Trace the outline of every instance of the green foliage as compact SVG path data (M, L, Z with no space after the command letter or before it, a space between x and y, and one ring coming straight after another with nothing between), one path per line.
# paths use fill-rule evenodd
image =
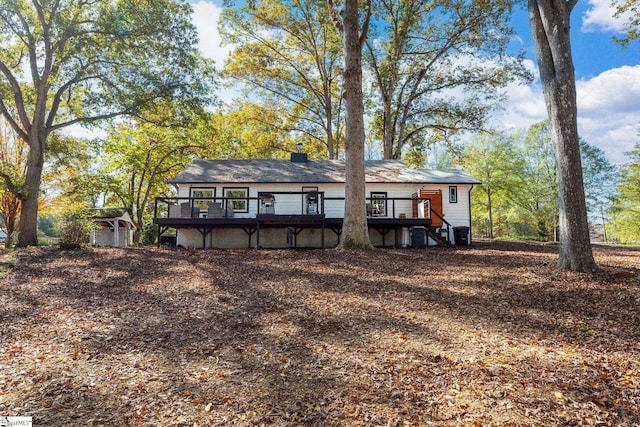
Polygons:
M91 219L91 211L78 211L66 215L63 220L60 230L60 235L59 244L61 249L68 250L74 250L82 248L89 244L90 234L94 225Z
M488 135L475 138L466 148L461 162L466 170L481 181L482 185L474 189L474 202L472 208L472 220L476 231L490 237L507 236L543 240L555 239L558 220L558 202L556 177L555 154L548 121L532 125L525 134L503 135ZM608 162L602 151L581 140L581 150L585 191L593 221L597 220L601 210L607 211L618 175L616 168Z
M38 218L38 229L40 233L44 236L49 237L58 237L60 234L60 228L62 220L60 216L51 214L47 215L40 215Z
M48 142L49 148L46 154L41 189L42 194L39 209L38 227L41 232L40 221L41 216L61 215L84 208L97 207L99 203L99 198L96 194L91 197L85 192L86 187L80 185L82 178L94 171L102 159L98 140L71 137L57 132L50 135ZM92 181L91 186L96 185Z
M297 142L304 142L304 138L292 140L289 132L282 130L288 128L276 106L244 102L236 105L226 111L219 111L211 115L207 122L200 125L201 133L206 139L206 153L209 158L225 159L288 158L290 152L295 152ZM326 147L320 144L315 140L308 141L304 150L311 155L321 158L326 157Z
M617 189L613 204L610 211L612 218L612 226L610 230L610 235L622 243L628 243L637 244L640 240L640 143L636 143L633 150L627 154L631 160L622 169L621 176L621 181Z
M132 113L149 115L160 100L179 100L186 104L198 105L209 96L214 70L198 53L196 48L197 32L191 21L191 8L186 2L169 0L153 0L144 2L122 1L84 2L63 2L55 7L53 3L44 5L41 11L43 21L37 19L35 6L29 2L7 2L0 11L0 33L7 44L0 55L0 62L8 68L6 75L19 81L25 63L36 58L20 54L29 51L33 55L46 54L50 63L36 70L29 85L20 85L20 90L24 91L24 105L15 105L15 111L29 109L41 76L50 73L48 92L53 121L50 126L59 128L77 121L90 123L97 119ZM19 99L0 93L3 101L13 103ZM14 115L9 120L17 121ZM43 28L43 22L50 25ZM20 25L11 24L22 21Z
M414 150L407 153L403 159L406 164L411 167L418 168L423 167L427 159L424 151L418 150Z
M140 240L143 245L148 245L155 244L157 240L158 230L158 226L153 223L146 223L142 229L141 233Z
M511 198L519 208L528 214L535 225L536 234L540 238L544 237L538 231L543 230L554 230L558 223L558 199L555 150L551 135L548 120L531 126L524 137L519 142L521 149L524 167L519 177L521 184L519 191L511 194Z
M197 48L197 32L191 21L191 7L186 1L177 0L121 1L40 1L5 1L0 8L0 37L3 47L0 51L0 112L20 138L28 144L28 161L23 183L4 175L10 191L22 200L22 214L19 246L36 244L38 201L45 157L55 144L49 137L60 129L76 124L90 124L120 116L133 116L151 121L158 119L158 112L173 108L172 114L163 116L164 123L182 123L213 100L212 91L215 81L213 63L201 57Z
M490 113L503 97L502 89L509 83L518 79L525 81L531 78L522 61L522 55L511 56L505 52L514 32L509 26L512 2L503 0L482 2L451 1L439 2L380 0L373 32L366 45L365 57L374 79L374 87L376 91L375 118L372 122L374 134L383 141L383 158L400 158L408 153L425 151L436 142L452 142L461 132L483 129Z
M548 240L550 236L550 232L547 226L547 224L543 219L539 219L538 222L538 226L536 231L538 238L542 241L546 241Z
M153 214L153 202L155 197L170 195L166 182L185 167L195 157L203 157L215 150L215 138L209 139L213 131L205 125L206 120L195 116L190 127L167 127L141 121L122 121L109 129L107 138L100 143L100 158L104 160L97 168L91 169L73 179L73 192L76 196L92 202L100 198L106 206L126 206L132 208L132 218L138 230L142 230ZM134 238L138 244L139 233L134 233ZM169 108L167 115L173 110Z
M342 41L328 15L327 2L308 0L267 0L259 3L226 10L220 22L220 31L225 41L236 46L225 66L225 75L244 83L250 91L260 97L267 112L260 120L263 126L267 126L277 133L287 133L312 146L318 143L324 147L323 157L335 158L338 153L343 123L341 90L342 60Z
M525 183L521 175L525 167L525 162L522 152L518 149L515 139L504 136L483 135L476 138L466 147L462 159L465 170L481 181L482 185L474 189L474 198L475 202L472 207L472 216L477 230L490 237L507 232L502 224L510 223L515 215L515 204L513 200L513 194L521 192Z

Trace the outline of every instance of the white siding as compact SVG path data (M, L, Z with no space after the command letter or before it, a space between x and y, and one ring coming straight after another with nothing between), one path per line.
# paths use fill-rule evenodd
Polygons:
M453 226L465 226L470 227L471 225L469 197L470 197L469 192L471 188L471 185L468 184L464 185L457 185L457 203L450 203L448 195L449 187L448 185L443 187L443 210L445 215L445 219Z
M114 246L114 233L113 229L95 229L93 233L93 240L92 244L96 246ZM128 231L122 226L119 230L119 247L124 247L130 245L133 239L133 231Z
M411 195L421 187L409 184L396 184L372 183L366 185L366 195L367 199L371 197L371 193L377 193L386 192L388 198L411 198ZM401 214L405 214L409 219L412 215L412 200L397 200L395 201L389 200L386 207L387 211L385 216L398 218Z

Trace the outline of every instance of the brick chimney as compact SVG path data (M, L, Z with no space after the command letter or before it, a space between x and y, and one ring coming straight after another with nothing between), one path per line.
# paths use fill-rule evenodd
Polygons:
M306 153L303 153L303 144L298 142L297 147L297 153L291 153L290 161L294 163L304 163L308 162L308 157Z

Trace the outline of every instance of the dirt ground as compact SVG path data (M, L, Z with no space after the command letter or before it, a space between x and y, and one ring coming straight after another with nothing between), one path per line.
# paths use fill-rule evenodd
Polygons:
M640 250L596 246L593 251L602 270L591 275L556 270L557 246L522 242L475 241L473 246L461 248L380 249L365 253L344 253L332 250L179 250L145 248L62 251L52 247L0 252L0 415L33 417L34 425L51 426L245 426L530 426L575 425L640 426Z

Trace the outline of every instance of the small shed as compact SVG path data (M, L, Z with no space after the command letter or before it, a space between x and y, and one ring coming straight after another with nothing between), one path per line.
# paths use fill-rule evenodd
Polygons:
M128 208L104 208L100 209L96 209L93 217L94 227L91 237L91 244L95 246L127 247L133 243L133 234L136 228L133 222Z

